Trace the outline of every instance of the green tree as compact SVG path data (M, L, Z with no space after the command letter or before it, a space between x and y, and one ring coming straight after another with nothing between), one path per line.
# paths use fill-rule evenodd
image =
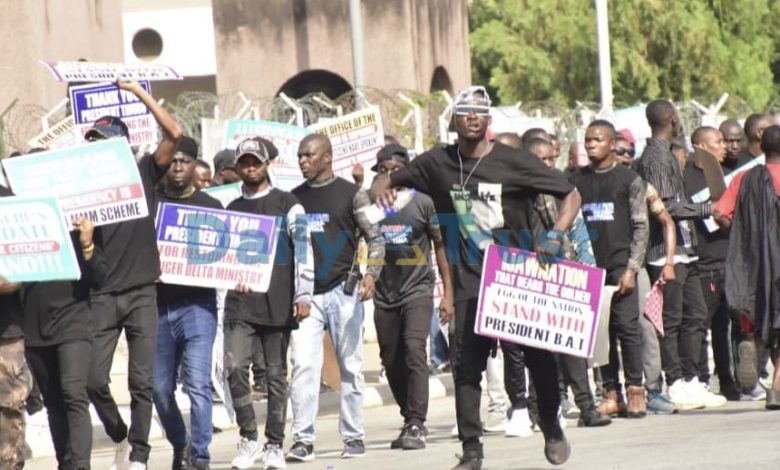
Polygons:
M773 0L743 0L739 2L715 0L611 0L609 4L610 43L615 101L630 104L663 96L678 100L697 98L715 100L724 92L741 97L754 109L763 109L777 94L772 71L780 71L780 3ZM470 4L470 40L474 81L488 84L501 102L548 100L570 105L577 101L598 100L598 73L595 8L593 0L476 0Z

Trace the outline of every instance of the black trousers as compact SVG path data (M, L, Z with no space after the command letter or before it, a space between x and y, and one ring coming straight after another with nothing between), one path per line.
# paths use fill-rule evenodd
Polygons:
M676 280L665 284L663 288L664 303L663 308L663 323L665 336L659 338L661 353L662 367L666 376L667 384L671 385L680 378L690 380L698 375L701 346L704 331L706 331L707 309L704 302L698 268L695 263L676 263L674 267ZM662 267L647 265L651 285L661 276Z
M88 380L88 394L109 437L116 443L126 438L131 446L130 461L146 463L151 449L148 440L152 416L153 390L153 371L156 348L158 318L155 285L146 285L120 293L94 295L92 299L91 322L93 329L93 357ZM128 373L128 387L131 397L131 421L129 432L109 389L110 372L118 339L123 329L129 350Z
M92 354L92 344L86 340L78 340L57 345L42 347L27 347L26 355L40 389L47 411L51 435L60 469L89 469L92 446L92 426L89 411L89 401L87 393L87 382Z
M477 305L477 297L456 302L455 311L455 327L451 334L451 361L454 373L455 387L456 415L460 438L465 456L483 456L480 438L483 432L480 417L481 388L480 383L482 373L486 368L487 359L494 345L494 340L475 334L474 329ZM552 352L526 346L522 346L526 364L538 391L538 403L541 428L546 433L557 428L557 413L560 403L560 395L558 389L558 376L556 363Z
M573 393L576 406L583 412L594 406L594 399L590 388L590 384L588 378L588 368L587 359L571 355L558 353L555 357L564 379L564 383L571 387ZM565 387L563 393L565 394Z
M374 319L381 359L386 371L388 382L405 424L423 426L427 417L429 394L429 377L427 365L426 343L430 328L431 317L433 312L433 301L431 296L413 299L396 308L383 308L375 305Z
M528 408L528 396L525 372L525 361L523 353L523 347L519 344L502 341L501 346L504 362L504 386L511 405L511 410L520 409Z
M609 355L610 359L608 364L601 367L604 390L616 390L620 388L619 377L620 361L618 357L617 341L620 340L625 380L627 385L641 386L643 373L641 337L638 314L638 291L636 287L630 294L622 295L615 293L612 297L610 313L609 333L610 345ZM625 269L619 269L607 273L607 284L617 285Z
M729 331L731 323L731 312L726 301L724 288L725 276L725 269L702 271L700 274L702 295L707 309L707 321L704 326L699 361L699 378L703 383L708 383L710 376L708 361L707 326L711 329L712 346L715 369L720 384L734 383L734 378L731 369L731 344Z
M254 387L257 387L266 381L266 374L265 361L262 343L256 336L253 342L252 364L251 368Z
M262 344L265 360L268 391L267 414L265 429L265 436L268 443L283 445L288 393L286 380L287 370L287 353L291 331L285 328L255 325L239 320L231 320L224 323L224 366L228 372L228 382L238 425L240 429L240 435L250 440L258 440L258 434L249 381L249 370L253 356L253 343L256 337Z

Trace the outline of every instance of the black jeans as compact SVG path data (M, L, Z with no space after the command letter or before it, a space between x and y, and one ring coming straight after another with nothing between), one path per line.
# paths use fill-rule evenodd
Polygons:
M265 430L265 436L268 443L282 445L284 438L284 428L286 420L287 392L287 352L291 331L285 328L255 325L239 320L231 320L224 323L224 366L228 373L228 381L241 437L251 440L258 440L258 434L249 381L249 370L253 356L253 344L255 336L262 343L265 359L268 389L267 416Z
M265 360L262 343L257 336L253 341L253 347L251 371L252 371L253 385L257 387L266 382L266 371Z
M528 398L525 371L525 361L523 353L523 347L519 344L502 341L501 345L504 361L504 386L511 405L511 410L520 409L528 408Z
M590 387L588 376L588 368L587 359L567 354L557 353L555 357L559 368L562 373L564 379L564 383L571 387L576 405L583 413L594 406L594 399ZM564 387L563 395L566 391Z
M674 267L676 280L665 284L663 288L663 317L664 337L659 337L662 365L669 386L679 379L690 380L698 375L701 344L706 326L707 312L702 293L699 272L695 264L676 263ZM662 267L647 265L651 285L661 276Z
M429 332L433 306L432 296L413 299L395 308L383 308L375 305L374 319L381 359L386 371L387 379L395 400L398 405L405 424L423 426L427 416L429 396L429 377L427 365L426 343Z
M93 357L88 380L88 394L109 437L117 443L126 438L131 446L130 461L146 463L151 449L148 440L152 416L153 390L153 371L156 349L158 318L155 285L146 285L119 293L94 295L92 299L91 322L93 330ZM123 329L129 350L128 373L128 386L131 397L131 422L129 431L111 394L109 386L111 366L119 337Z
M456 410L459 438L462 443L464 455L483 457L480 440L483 432L480 419L481 375L486 368L486 362L495 340L475 334L474 329L477 305L477 297L457 302L455 308L455 327L450 340L452 365L454 373ZM538 392L538 403L541 429L544 433L553 432L557 429L557 413L560 403L557 368L552 352L522 345L525 361Z
M604 390L616 390L620 389L619 376L620 360L618 356L617 340L620 339L625 380L627 385L641 386L643 373L642 354L642 346L638 314L638 291L636 287L632 292L626 295L619 295L615 293L612 297L610 312L609 335L610 342L609 363L601 368ZM606 282L611 285L617 285L625 269L619 269L607 273Z
M708 361L707 325L712 330L712 346L715 371L722 386L728 383L734 384L734 379L731 369L731 345L729 332L731 321L731 312L726 301L724 288L725 274L725 269L704 271L700 272L701 288L708 315L706 324L704 325L699 362L699 380L708 384L710 376Z
M42 347L27 347L26 355L41 391L47 411L51 435L60 469L89 469L92 446L92 428L89 410L89 401L87 393L87 382L92 354L92 344L86 340L78 340L57 345Z

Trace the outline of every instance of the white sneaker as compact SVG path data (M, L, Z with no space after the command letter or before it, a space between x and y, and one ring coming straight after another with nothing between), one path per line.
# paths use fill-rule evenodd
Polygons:
M505 412L499 410L488 412L487 418L483 428L485 432L504 432L508 424L508 420Z
M128 440L124 438L124 440L116 444L114 460L112 464L109 468L109 470L128 470L130 467L129 456L131 449Z
M528 437L533 434L532 425L527 408L521 409L514 409L506 426L505 433L505 437Z
M758 383L755 388L749 393L740 393L740 401L762 401L766 399L766 390Z
M238 449L238 455L232 460L231 464L232 468L243 469L247 469L253 466L255 462L261 455L263 450L257 440L251 440L242 437L237 447Z
M264 446L260 460L263 469L279 469L286 468L286 462L284 454L280 446L275 444L267 444Z
M560 409L559 408L558 416L559 424L561 428L562 429L566 429L568 425L568 421L566 417L565 417Z
M705 408L715 408L724 406L728 400L724 396L712 393L708 386L697 379L694 378L688 385L688 390L695 398L695 399L703 404Z
M129 470L147 470L147 466L145 463L137 462L130 462L129 466Z
M687 410L700 409L704 407L704 404L698 401L698 397L694 396L694 392L690 390L689 383L682 379L678 379L668 387L668 394L671 401L678 410Z

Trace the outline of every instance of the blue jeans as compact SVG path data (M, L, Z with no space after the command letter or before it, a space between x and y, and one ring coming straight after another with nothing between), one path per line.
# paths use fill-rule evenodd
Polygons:
M198 298L185 304L167 305L159 306L157 347L154 368L154 403L168 440L174 448L184 448L188 442L187 431L180 411L175 399L176 377L180 364L183 379L191 404L191 453L193 461L209 462L210 457L208 448L212 438L212 398L210 384L213 345L217 327L216 300L209 298Z
M345 295L342 284L324 293L314 295L310 316L301 322L298 329L293 330L291 337L291 354L292 372L291 403L293 414L292 435L295 442L313 443L315 438L314 424L318 409L319 388L323 358L323 336L326 329L329 333L334 345L340 372L340 418L339 431L344 440L363 439L363 395L364 389L362 336L364 312L356 291L354 295Z
M447 343L439 321L438 308L435 308L431 319L430 332L430 363L434 366L438 366L447 363L449 360L449 355Z

